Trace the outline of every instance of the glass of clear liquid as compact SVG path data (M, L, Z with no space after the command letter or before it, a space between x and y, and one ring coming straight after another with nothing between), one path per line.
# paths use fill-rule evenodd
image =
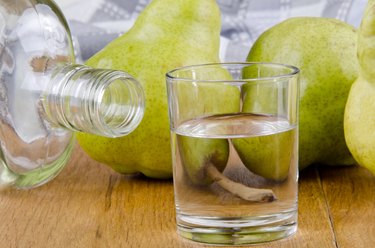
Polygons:
M213 64L195 65L176 69L167 73L167 86L170 122L177 229L181 236L194 241L213 244L239 245L266 242L284 238L294 234L297 229L298 183L298 68L292 66L272 63L219 63Z

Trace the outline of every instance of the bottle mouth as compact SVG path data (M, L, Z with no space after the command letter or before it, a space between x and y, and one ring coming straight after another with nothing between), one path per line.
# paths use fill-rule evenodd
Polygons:
M45 93L42 101L46 115L46 119L53 125L57 127L63 127L73 131L79 131L107 137L118 137L123 136L131 132L138 127L144 115L145 103L145 96L141 84L134 78L125 72L105 69L94 69L86 66L78 65L69 65L57 69L52 76L51 81Z
M95 114L97 118L92 118L93 123L100 131L100 135L110 137L117 137L126 135L136 129L140 123L144 115L145 99L144 93L141 84L135 79L127 73L120 71L103 71L102 79L106 79L96 86L99 87L93 91L97 94L94 98L96 99L91 107L93 108L91 113Z

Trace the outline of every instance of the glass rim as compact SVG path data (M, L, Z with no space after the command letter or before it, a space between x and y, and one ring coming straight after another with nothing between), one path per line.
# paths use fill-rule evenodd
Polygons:
M300 70L298 67L292 65L280 63L268 62L220 62L216 63L211 63L195 64L176 68L169 71L166 74L167 79L177 81L200 82L198 81L207 82L219 82L223 83L228 82L247 82L264 80L268 80L292 77L299 74ZM216 80L204 79L196 79L184 77L179 77L173 76L173 73L180 71L192 69L197 68L201 68L213 66L247 66L250 65L267 65L280 68L287 68L291 70L289 73L280 73L279 75L262 77L256 77L244 79L235 79L227 80L229 79L220 80L214 79Z

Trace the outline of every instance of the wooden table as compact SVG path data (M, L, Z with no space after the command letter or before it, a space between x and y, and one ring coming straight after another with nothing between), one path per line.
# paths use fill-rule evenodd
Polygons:
M126 176L117 174L107 167L92 160L77 147L69 164L55 180L41 187L27 191L11 190L0 193L0 247L39 247L65 248L78 247L124 247L128 248L159 247L164 248L189 247L213 247L181 239L176 232L172 180L154 180L139 176ZM354 166L330 168L323 167L309 168L301 173L299 188L299 228L297 234L287 239L258 246L259 247L302 247L323 248L327 247L354 248L366 248L375 247L375 177L363 168Z

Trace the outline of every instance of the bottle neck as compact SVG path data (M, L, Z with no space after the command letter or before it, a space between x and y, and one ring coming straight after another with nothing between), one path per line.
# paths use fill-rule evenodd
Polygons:
M123 136L133 131L138 125L143 117L144 109L144 96L143 91L139 83L131 76L126 72L102 69L95 69L81 65L65 65L67 66L57 68L52 74L51 79L43 98L43 106L48 119L52 124L65 127L73 131L79 131L109 137L116 137Z

